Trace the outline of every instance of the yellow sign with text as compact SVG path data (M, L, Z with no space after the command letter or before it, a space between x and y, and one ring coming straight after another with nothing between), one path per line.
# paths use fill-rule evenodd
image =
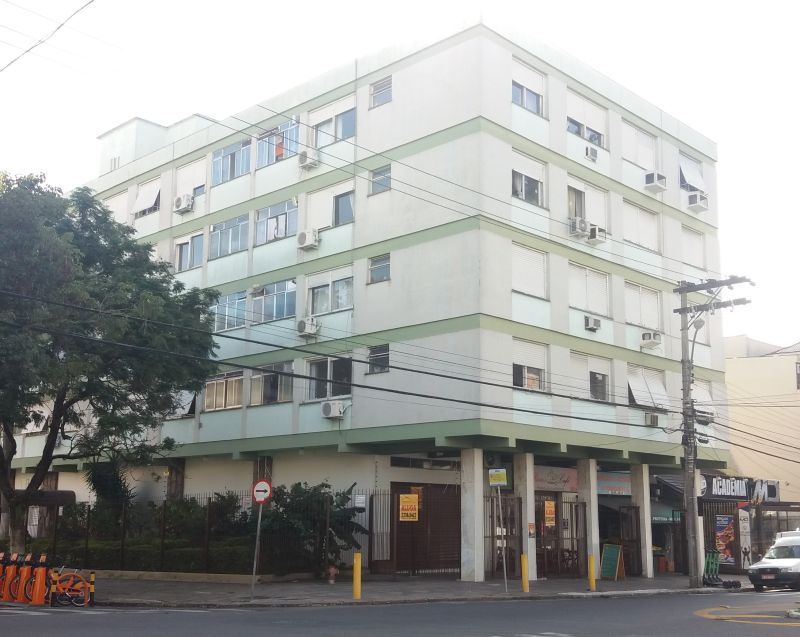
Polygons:
M400 494L399 499L399 522L417 522L419 519L419 499L417 494Z
M489 487L504 487L508 486L507 470L504 468L497 468L493 469L489 469Z

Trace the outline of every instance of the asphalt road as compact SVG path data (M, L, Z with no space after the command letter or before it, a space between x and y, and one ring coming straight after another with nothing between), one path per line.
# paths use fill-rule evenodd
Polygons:
M763 593L720 593L701 595L668 595L605 599L413 604L300 608L155 610L129 608L61 609L38 609L0 606L0 634L107 636L156 636L195 637L209 635L228 637L248 635L291 637L325 636L340 637L440 637L452 635L467 637L690 637L745 637L788 634L800 635L800 621L782 618L785 609L800 607L800 593L773 592Z

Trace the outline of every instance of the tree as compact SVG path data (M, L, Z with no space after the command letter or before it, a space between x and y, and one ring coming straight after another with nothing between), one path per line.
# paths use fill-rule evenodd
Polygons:
M151 259L151 246L135 241L133 230L116 222L88 189L78 188L68 197L46 185L42 176L6 178L0 184L0 222L5 230L0 236L0 490L11 526L11 550L23 550L25 539L25 511L35 491L39 489L54 460L81 459L91 462L110 461L113 465L146 463L175 444L171 439L159 440L155 433L164 417L179 408L179 391L200 389L204 379L214 372L211 308L217 293L186 288L172 276L167 264ZM43 432L43 452L23 493L14 490L11 466L17 451L14 435L26 430ZM155 326L147 321L168 322L178 327ZM122 343L156 350L123 348Z

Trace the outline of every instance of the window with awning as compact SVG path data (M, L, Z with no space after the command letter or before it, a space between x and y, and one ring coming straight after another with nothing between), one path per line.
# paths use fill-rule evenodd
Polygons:
M685 155L681 154L679 158L680 174L681 188L691 192L695 191L706 192L706 188L702 173L701 163Z
M158 178L139 185L137 197L133 209L135 219L136 218L155 212L159 209L160 199L160 178Z
M669 398L663 376L663 371L629 365L627 375L629 391L629 401L633 404L645 407L652 407L656 409L667 409L669 405Z
M712 421L717 415L717 411L713 403L713 399L710 392L710 384L701 380L695 380L692 387L692 396L695 407L695 413L699 421L702 420Z

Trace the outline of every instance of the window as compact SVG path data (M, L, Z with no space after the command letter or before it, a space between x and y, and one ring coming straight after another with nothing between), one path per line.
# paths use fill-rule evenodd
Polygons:
M212 186L226 182L248 173L250 169L250 139L227 146L228 147L215 151L212 156Z
M571 186L568 186L568 214L569 218L585 218L585 196L583 191Z
M253 292L253 301L252 318L253 322L266 322L295 316L296 310L296 284L294 280L287 280L265 285L262 289Z
M373 195L385 192L391 189L391 166L387 165L372 171L370 175L371 185L370 194Z
M120 164L120 156L115 156L110 159L110 170L112 171L118 169Z
M248 233L249 215L242 215L242 216L217 224L212 225L210 231L210 242L209 259L213 259L248 249Z
M658 291L643 287L633 283L625 282L625 321L629 323L656 330L660 328L660 303Z
M311 310L311 315L316 315L351 308L353 304L352 285L353 281L350 267L311 275L307 279L307 287L309 291L309 306Z
M711 384L708 380L694 379L692 382L692 388L691 392L696 416L698 421L706 421L700 424L703 424L712 421L716 418L717 413L711 393Z
M210 309L215 316L215 322L214 331L216 332L237 327L242 327L245 323L246 301L246 293L243 291L220 297L216 305Z
M623 202L623 209L624 223L623 232L624 240L638 245L644 248L657 252L659 248L658 233L658 218L657 214L639 208L627 202Z
M704 239L704 235L686 226L682 226L682 259L684 263L700 268L704 268L705 262Z
M534 205L541 207L542 183L533 178L513 170L512 171L512 196L523 200Z
M570 358L570 390L576 397L580 398L605 401L609 400L611 368L611 361L608 359L595 357L571 351Z
M569 301L571 307L606 316L609 316L608 283L608 274L593 270L571 263L569 267L570 274Z
M512 102L526 109L539 115L542 115L542 95L529 89L512 80Z
M386 254L380 256L369 258L369 270L368 283L372 284L390 280L390 254Z
M512 348L513 352L512 380L514 387L530 390L545 390L544 371L546 367L547 348L545 345L514 339Z
M334 197L334 226L342 225L353 222L354 216L354 191L351 191Z
M652 407L658 409L668 409L670 401L665 384L663 370L645 368L629 364L627 369L628 395L629 404L645 407Z
M796 363L796 385L798 390L800 390L800 363Z
M624 159L639 166L644 169L649 171L655 169L655 137L638 128L624 121L622 123L622 155Z
M320 148L329 145L341 140L349 139L355 136L356 126L356 109L353 108L321 122L314 127L315 137L315 147Z
M547 257L545 253L516 244L512 244L512 290L540 298L546 298L547 293L546 278L546 263Z
M273 164L293 156L298 153L299 123L295 117L279 126L260 135L257 144L257 167L259 168Z
M390 76L373 83L370 87L370 107L373 108L387 103L392 100L392 77Z
M591 143L600 147L604 147L606 127L606 110L590 101L569 91L567 97L567 131L583 138Z
M176 268L178 272L201 266L203 257L203 234L196 235L185 241L180 242L176 246L177 259Z
M377 373L389 372L389 344L381 345L369 347L369 353L368 360L369 364L368 373L372 374Z
M255 245L260 245L295 235L297 231L297 223L298 207L296 199L289 199L258 210L256 214Z
M243 380L241 371L232 373L220 375L213 377L206 382L205 389L205 411L209 411L227 408L238 407L242 406L242 384Z
M351 391L352 371L352 360L348 358L327 358L308 362L309 369L308 374L310 376L308 398L312 400L340 396L350 395Z
M607 212L607 192L570 176L568 176L568 217L573 218L584 218L588 222L608 231Z
M190 194L196 197L205 193L206 175L206 169L207 163L205 158L177 167L175 177L175 193L178 197L186 194Z
M250 405L264 405L292 401L293 376L287 374L293 373L293 362L283 362L264 366L262 371L253 373L251 377L251 386Z
M135 219L154 213L160 209L160 178L158 178L139 185L137 197L133 209Z
M205 184L204 184L194 187L192 193L193 197L197 197L202 195L205 194Z
M702 163L681 153L679 156L680 178L680 188L689 192L707 192L702 173Z

